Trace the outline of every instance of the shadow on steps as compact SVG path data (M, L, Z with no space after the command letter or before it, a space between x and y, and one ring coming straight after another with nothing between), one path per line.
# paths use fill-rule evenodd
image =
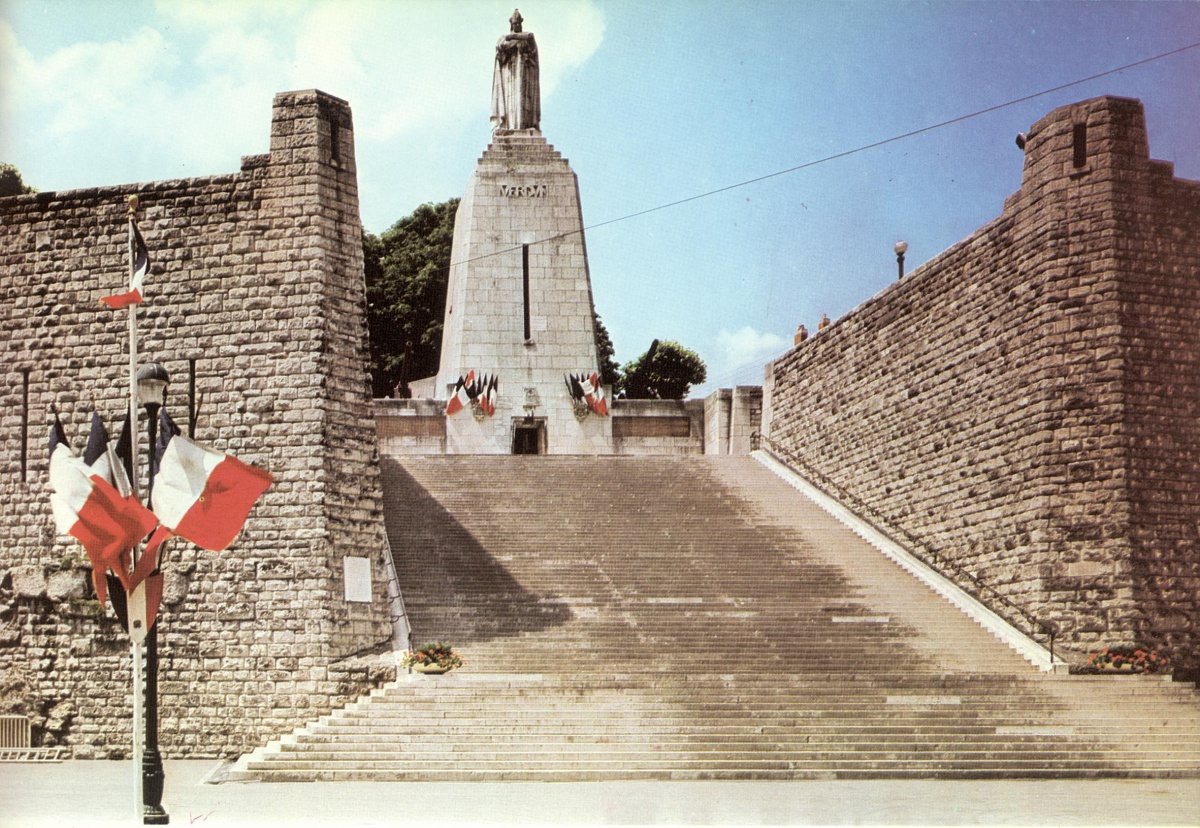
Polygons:
M395 566L416 643L442 638L455 645L513 637L522 633L539 631L563 624L571 618L570 608L555 595L538 595L523 588L499 561L415 479L401 464L385 456L380 460L384 481L384 513Z

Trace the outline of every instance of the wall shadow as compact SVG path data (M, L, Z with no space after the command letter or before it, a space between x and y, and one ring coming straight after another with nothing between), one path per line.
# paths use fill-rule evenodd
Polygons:
M395 459L381 457L385 521L400 587L417 644L443 638L456 645L509 637L561 625L573 616L568 605L553 595L540 595L526 590L493 555L442 504Z

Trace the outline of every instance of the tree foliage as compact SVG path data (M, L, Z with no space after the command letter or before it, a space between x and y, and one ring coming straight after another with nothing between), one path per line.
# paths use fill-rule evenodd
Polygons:
M439 364L455 215L459 198L440 203L421 205L409 216L399 220L380 236L363 232L363 250L367 295L373 394L378 397L391 396L402 379L409 382L436 374ZM594 315L596 343L602 383L616 385L620 377L610 337L598 315Z
M692 385L703 383L706 378L706 366L697 353L673 341L655 341L647 352L625 364L622 369L622 386L626 396L631 399L684 399Z
M612 386L614 395L620 390L621 376L619 366L615 359L615 351L609 333L597 313L593 312L595 340L598 354L600 380L602 385Z
M24 184L21 174L17 168L11 164L5 163L0 163L0 197L25 194L36 192L33 188Z
M363 238L364 265L367 287L368 317L373 385L375 396L389 396L401 380L411 381L434 375L438 369L455 214L459 198L436 204L424 204L377 237L364 231Z

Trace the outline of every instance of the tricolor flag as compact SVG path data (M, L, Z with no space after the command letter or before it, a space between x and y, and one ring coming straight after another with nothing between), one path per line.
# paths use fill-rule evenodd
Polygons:
M83 458L75 457L67 443L61 421L56 413L50 437L50 464L51 504L58 531L75 537L83 546L93 566L93 581L98 596L102 601L106 597L105 570L110 569L129 577L124 565L131 549L157 525L158 520L135 499L118 490L111 482L111 470L115 460L108 446L107 434L98 416L94 414L87 455Z
M471 391L474 385L474 372L472 369L468 374L466 378L460 377L456 384L454 393L448 402L446 408L446 414L449 416L454 414L463 409L475 395Z
M124 293L104 297L100 300L110 307L116 309L124 308L142 302L142 291L144 279L149 271L150 263L148 250L136 224L131 220L130 224L134 241L134 261L130 276L129 290Z
M596 413L602 416L606 416L608 411L603 389L597 373L593 372L588 381L592 389L592 395L589 400L589 404Z
M171 433L158 457L159 464L152 495L153 510L164 527L174 534L210 551L222 551L230 545L239 533L253 505L274 479L269 472L245 463L230 455L206 448L182 436L164 409L161 414L162 430Z
M596 401L596 387L594 383L596 376L594 373L590 376L580 376L579 383L583 393L583 397L590 409L599 414Z
M485 412L489 417L495 414L495 401L498 390L498 378L492 374L486 383L486 387L483 394L483 407Z

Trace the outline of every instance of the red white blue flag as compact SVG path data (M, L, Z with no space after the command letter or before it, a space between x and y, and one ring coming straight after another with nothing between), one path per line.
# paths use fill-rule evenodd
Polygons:
M460 376L456 384L454 393L449 400L446 407L446 415L451 416L466 407L474 397L475 376L473 368L465 378Z
M105 571L112 568L125 581L129 576L127 564L130 552L157 524L155 516L143 507L131 491L124 493L112 484L113 465L121 466L108 445L107 433L98 415L94 414L87 452L84 458L76 457L70 449L57 413L50 437L50 463L51 505L58 531L75 537L83 546L93 566L93 580L98 597L102 602L106 595Z
M601 416L607 415L607 405L597 372L593 372L590 376L582 378L580 384L584 393L584 397L590 409Z
M135 222L130 221L134 242L134 260L130 275L129 290L123 293L110 296L102 297L101 301L110 307L116 309L124 308L142 302L142 294L144 279L150 268L149 252Z
M253 505L274 479L269 472L243 462L230 455L204 447L182 436L164 410L161 415L162 431L169 435L157 457L158 466L152 496L153 510L161 524L172 533L210 551L224 551L238 535Z

